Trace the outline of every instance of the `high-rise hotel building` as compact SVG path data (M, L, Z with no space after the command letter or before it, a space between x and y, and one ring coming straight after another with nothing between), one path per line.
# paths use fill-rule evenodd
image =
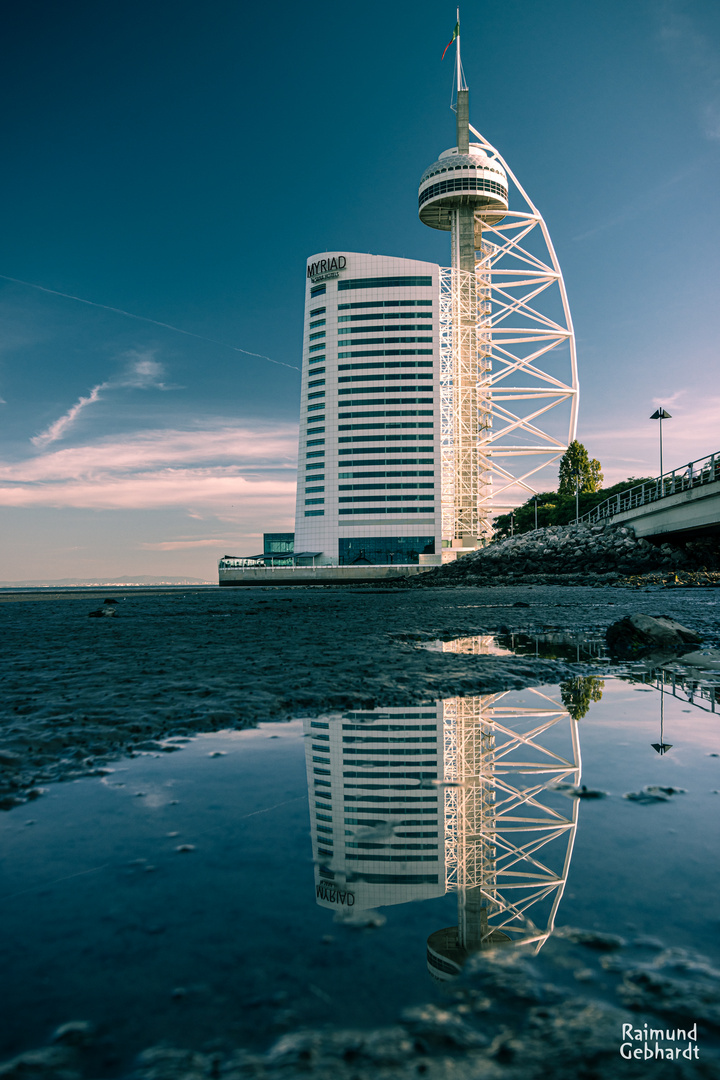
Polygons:
M315 564L409 563L441 551L441 461L439 379L439 267L434 263L349 252L332 252L312 256L307 263L295 543L295 551L315 554Z

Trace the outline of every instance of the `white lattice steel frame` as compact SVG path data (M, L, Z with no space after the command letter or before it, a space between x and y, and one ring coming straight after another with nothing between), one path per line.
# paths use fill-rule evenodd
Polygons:
M523 501L537 491L532 479L560 459L576 435L579 392L575 338L563 276L545 221L496 149L470 125L479 143L505 170L525 207L507 210L502 220L491 223L497 209L476 210L476 283L473 289L466 271L442 268L440 274L440 333L443 539L451 540L464 533L487 534L487 524L494 513ZM567 405L567 437L543 429L540 418L563 404ZM552 351L567 345L564 377L555 371L560 357ZM464 507L474 485L477 509L472 519ZM474 338L466 341L472 323Z
M470 124L470 129L485 150L500 162L527 209L509 209L503 220L494 224L482 222L483 248L475 270L484 277L489 274L492 309L488 327L492 371L488 379L492 405L493 431L484 444L493 461L493 473L502 485L494 491L494 498L514 488L533 495L532 477L560 458L576 435L579 388L574 330L562 272L544 219L497 150ZM538 417L569 401L568 438L563 441L545 431L536 423ZM563 379L547 370L548 353L568 343L567 379ZM540 454L541 463L525 471L515 470L499 466L498 457L522 458ZM561 318L553 317L542 310L544 301L553 307L552 293L560 300ZM540 236L542 255L528 251L525 238ZM528 444L515 439L520 432L529 437ZM476 220L482 221L483 211L477 211ZM512 434L513 442L504 441Z
M564 781L579 784L581 764L577 724L564 708L539 691L532 691L538 705L524 709L505 703L506 693L444 701L444 727L446 802L446 887L458 890L458 941L465 946L477 935L477 899L479 894L489 919L482 932L483 939L500 930L512 940L539 949L553 929L556 912L566 883L578 819L579 799L570 800L568 815L556 810L547 794L554 784ZM570 753L568 758L542 743L543 735L560 723L567 725ZM540 858L540 849L558 840L549 860ZM531 917L531 908L542 914L542 928ZM563 856L559 867L558 849Z

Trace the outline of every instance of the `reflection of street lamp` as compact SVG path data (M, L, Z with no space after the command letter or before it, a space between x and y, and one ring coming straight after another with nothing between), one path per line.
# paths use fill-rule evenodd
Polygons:
M672 744L665 744L663 740L664 714L664 685L661 685L660 691L661 695L660 722L660 742L651 744L654 749L661 755L663 755L672 748Z
M672 418L670 414L663 408L660 408L651 415L650 419L656 420L660 420L660 435L659 439L660 451L660 475L661 481L663 474L663 451L662 428L662 420Z

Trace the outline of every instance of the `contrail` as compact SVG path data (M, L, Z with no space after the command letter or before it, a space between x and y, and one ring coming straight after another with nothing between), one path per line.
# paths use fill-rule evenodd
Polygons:
M301 370L297 366L278 361L265 355L253 352L213 339L186 330L148 317L142 316L108 305L96 302L45 287L6 275L0 273L0 279L6 280L50 294L122 315L136 320L141 321L232 350L239 353L264 359L274 364L298 371Z

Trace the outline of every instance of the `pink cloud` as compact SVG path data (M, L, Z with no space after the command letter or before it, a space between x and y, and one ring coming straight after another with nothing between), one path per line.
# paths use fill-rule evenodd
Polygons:
M599 458L603 467L605 487L631 476L656 476L659 471L659 422L648 419L653 405L663 404L673 417L663 422L663 466L666 471L682 467L689 462L720 451L720 397L707 397L703 400L684 401L679 393L671 397L654 400L633 427L583 429L578 437L587 447L591 455Z
M218 516L231 521L248 514L292 514L294 508L297 429L293 427L259 429L230 427L226 421L215 429L190 431L168 430L150 431L40 454L19 462L0 464L0 505L18 507L38 506L101 509L140 509L181 508L196 517Z

